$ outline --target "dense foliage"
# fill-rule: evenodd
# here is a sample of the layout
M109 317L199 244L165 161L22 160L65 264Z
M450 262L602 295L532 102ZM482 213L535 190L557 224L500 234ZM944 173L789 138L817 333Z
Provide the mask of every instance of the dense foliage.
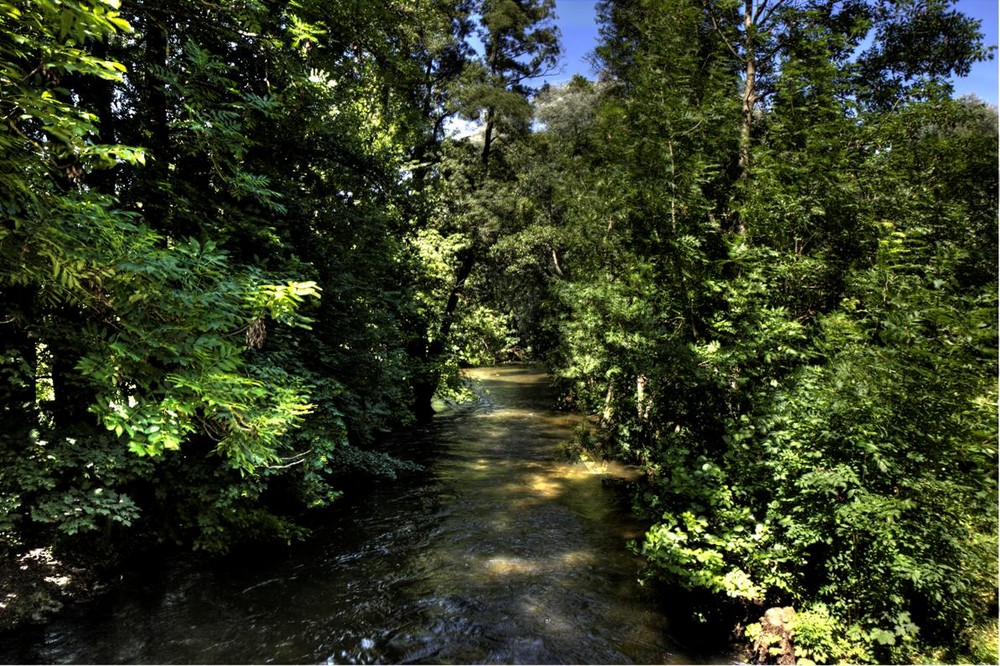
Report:
M131 536L221 550L237 539L296 535L295 515L336 498L335 477L352 471L391 476L403 464L369 448L380 432L413 420L412 380L428 363L413 348L431 330L426 309L444 307L420 295L434 271L415 250L428 185L407 178L441 141L446 108L442 92L464 72L469 7L459 3L199 2L52 1L0 3L0 85L3 221L0 231L2 314L2 520L0 528L9 549L27 540L73 541L75 534L99 532L104 544L120 543L124 526Z
M433 416L432 397L455 389L458 366L530 358L549 364L576 408L599 415L593 445L645 471L635 507L652 525L637 549L650 561L650 575L742 604L751 622L769 605L795 605L796 656L804 662L964 659L997 604L997 110L973 98L953 99L948 80L990 55L974 22L940 0L602 0L598 79L535 89L532 82L556 66L559 48L551 0L221 0L8 0L0 3L0 535L8 553L37 543L119 550L126 544L173 543L222 552L238 540L297 537L303 512L332 502L345 475L393 476L410 465L378 451L380 433ZM472 134L449 133L454 118L473 126Z
M684 0L603 1L600 82L576 81L538 96L535 111L544 128L526 142L514 201L526 201L513 216L518 240L498 264L537 288L508 290L502 305L535 322L535 341L579 405L601 416L596 445L646 471L636 508L653 523L637 549L651 561L651 575L743 603L750 623L768 606L796 606L796 656L803 661L894 662L958 658L996 610L997 544L996 350L997 266L997 111L974 99L951 99L947 78L987 55L974 23L941 2L707 2Z

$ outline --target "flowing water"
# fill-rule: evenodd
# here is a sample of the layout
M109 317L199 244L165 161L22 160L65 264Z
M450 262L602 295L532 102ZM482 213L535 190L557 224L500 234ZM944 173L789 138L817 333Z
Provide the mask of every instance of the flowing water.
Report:
M725 657L683 654L675 643L660 600L636 582L641 564L625 545L642 531L629 514L626 500L585 465L564 462L560 445L571 438L576 419L552 410L545 375L517 365L469 371L485 395L479 406L440 416L427 432L401 444L428 462L428 473L412 474L344 500L329 523L309 543L279 557L236 558L211 566L181 561L132 577L101 599L72 608L45 627L27 631L0 648L0 661L19 663L686 663Z

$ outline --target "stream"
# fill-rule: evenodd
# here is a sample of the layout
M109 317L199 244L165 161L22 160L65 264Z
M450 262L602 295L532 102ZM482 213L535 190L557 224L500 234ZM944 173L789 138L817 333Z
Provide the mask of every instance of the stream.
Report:
M627 550L626 541L642 535L642 526L630 515L626 495L585 465L566 462L561 446L571 438L579 417L551 410L554 400L545 375L520 365L469 370L484 396L477 405L437 416L433 425L392 449L413 452L429 467L427 473L407 475L340 500L329 521L308 542L278 554L234 557L210 565L190 559L172 560L156 570L134 573L97 600L73 606L46 625L16 633L0 649L2 663L601 663L701 663L726 661L723 649L690 651L671 631L669 604L660 595L637 583L642 560ZM602 474L627 474L612 467Z

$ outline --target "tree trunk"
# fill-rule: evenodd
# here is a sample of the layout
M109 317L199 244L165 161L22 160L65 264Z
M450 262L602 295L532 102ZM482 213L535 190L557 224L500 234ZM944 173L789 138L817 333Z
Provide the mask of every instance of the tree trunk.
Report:
M433 397L437 389L438 379L436 372L434 378L424 378L413 383L413 390L414 400L413 409L414 415L418 423L424 424L430 422L435 414L432 403Z
M437 334L427 347L427 352L424 361L427 373L413 383L414 397L414 414L419 422L428 422L434 414L431 402L440 380L440 370L435 366L445 349L445 343L452 328L460 297L466 282L476 263L476 256L474 248L470 248L466 253L456 275L456 279L449 296Z
M745 0L744 13L744 38L745 60L744 74L745 78L742 99L742 117L739 150L739 180L743 180L746 176L750 165L750 152L753 123L753 116L757 100L756 73L756 61L753 6L753 0Z
M104 144L116 144L116 136L113 109L113 82L94 76L74 76L69 86L79 97L81 107L96 114L98 118L98 134L95 138L96 142ZM91 188L105 194L114 195L117 167L103 169L93 169L84 175L85 182ZM109 44L105 41L96 41L90 46L93 56L106 61L109 57Z
M484 142L482 154L482 162L484 169L488 171L492 143L494 130L494 113L492 108L486 110L486 124L484 134Z
M51 366L54 401L52 405L53 415L57 426L62 429L74 427L84 423L92 422L95 418L87 412L94 397L88 389L76 366L82 356L78 341L69 339L64 334L58 334L55 338L46 341L52 360Z
M0 291L0 302L4 303L0 333L5 342L0 355L0 412L6 425L4 434L11 435L24 429L36 427L38 423L35 401L36 392L37 358L36 341L31 332L31 324L33 320L34 288L11 286Z
M166 68L168 57L168 28L156 21L150 14L146 18L146 69L144 87L146 126L148 133L147 147L151 163L142 170L144 177L144 204L147 222L162 230L168 229L168 198L162 189L168 173L168 157L170 153L167 114L167 98L164 83L157 78L153 72L157 68Z

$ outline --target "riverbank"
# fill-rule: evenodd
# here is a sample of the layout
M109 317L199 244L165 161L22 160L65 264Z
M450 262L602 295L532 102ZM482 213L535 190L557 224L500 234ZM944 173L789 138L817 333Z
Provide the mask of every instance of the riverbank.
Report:
M68 603L91 599L103 589L98 577L92 569L76 564L72 564L55 556L49 548L36 548L21 554L0 560L0 632L8 632L29 625L45 623Z
M728 663L727 644L696 637L685 600L668 589L637 583L642 562L625 544L641 535L643 526L630 517L628 496L605 482L603 473L564 460L562 444L571 438L579 417L549 409L556 399L544 374L515 366L470 371L485 397L477 406L439 414L432 425L391 438L397 450L419 452L427 471L369 485L364 493L345 493L307 540L271 555L254 548L211 563L176 558L129 576L86 605L68 605L41 630L13 631L0 642L0 663L427 663Z

